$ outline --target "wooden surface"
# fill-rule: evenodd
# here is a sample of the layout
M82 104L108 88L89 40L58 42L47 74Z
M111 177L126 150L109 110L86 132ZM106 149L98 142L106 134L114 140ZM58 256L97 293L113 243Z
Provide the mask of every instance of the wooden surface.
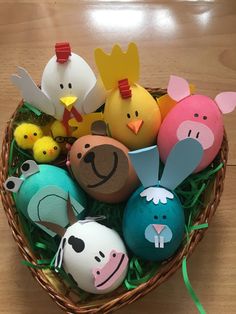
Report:
M18 91L11 84L9 78L19 64L24 67L31 73L36 82L40 82L41 75L45 64L52 55L55 41L70 41L74 52L79 53L94 67L93 50L97 45L110 51L113 43L119 42L125 48L129 41L135 41L139 47L141 62L141 83L145 85L166 87L169 74L175 74L185 77L196 85L199 91L211 96L225 90L236 90L236 0L180 1L67 1L41 1L31 0L25 1L0 1L0 122L1 134L10 115L15 109L20 97ZM188 262L189 275L193 286L208 313L220 314L225 313L231 314L236 313L236 169L236 111L224 118L230 146L230 151L225 188L221 203L206 236ZM25 266L21 265L21 257L13 240L3 210L0 211L0 313L29 314L46 313L51 314L62 312L33 279ZM118 311L119 314L148 313L198 313L185 288L180 271L167 282L141 300Z

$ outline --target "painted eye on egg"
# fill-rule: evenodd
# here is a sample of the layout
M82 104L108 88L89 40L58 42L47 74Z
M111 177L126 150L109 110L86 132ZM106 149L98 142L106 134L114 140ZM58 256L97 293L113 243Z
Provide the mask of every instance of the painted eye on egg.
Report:
M60 84L60 88L63 89L64 87L64 85L62 84Z
M37 133L35 132L32 134L35 136L37 136Z
M131 117L129 113L127 113L127 117L130 118Z
M90 147L90 144L84 144L86 145L83 147L88 148Z
M29 137L26 135L24 135L24 139L27 139Z
M135 116L138 117L138 111L135 111Z
M68 86L71 90L72 87L72 83L69 83Z
M165 215L163 215L162 218L165 219L168 217Z
M46 155L46 151L43 151L43 154Z
M198 117L199 115L200 114L196 113L195 112L194 117Z
M82 154L80 153L79 154L78 152L77 157L79 160L82 156Z
M155 214L154 219L158 219L158 216L156 215Z
M204 115L203 118L203 120L206 120L207 118L208 117Z

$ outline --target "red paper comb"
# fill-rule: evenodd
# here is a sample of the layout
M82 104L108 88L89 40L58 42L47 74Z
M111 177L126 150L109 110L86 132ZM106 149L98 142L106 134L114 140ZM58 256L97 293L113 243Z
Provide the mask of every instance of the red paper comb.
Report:
M67 42L63 42L61 43L56 43L55 46L55 51L57 58L57 62L62 63L68 62L69 56L71 56L71 51L70 44Z
M130 98L132 96L132 92L130 88L130 86L128 80L129 79L123 79L118 81L118 87L120 91L121 97L124 99Z

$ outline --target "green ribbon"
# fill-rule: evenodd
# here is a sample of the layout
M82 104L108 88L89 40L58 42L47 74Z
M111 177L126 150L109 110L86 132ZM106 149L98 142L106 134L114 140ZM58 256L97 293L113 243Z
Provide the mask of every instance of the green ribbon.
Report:
M182 273L185 285L188 291L188 292L193 300L200 314L206 314L206 312L203 307L201 303L193 289L191 284L189 280L187 269L187 264L186 257L184 257L182 263Z
M28 102L24 102L24 106L26 107L36 115L39 116L43 113L41 111L34 107L30 104Z

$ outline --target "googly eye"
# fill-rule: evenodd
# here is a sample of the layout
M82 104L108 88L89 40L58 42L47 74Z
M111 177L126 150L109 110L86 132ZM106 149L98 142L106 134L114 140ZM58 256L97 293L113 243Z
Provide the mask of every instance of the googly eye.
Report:
M26 178L40 171L38 166L36 162L32 160L27 160L29 161L24 162L21 167L21 171L25 178Z
M16 177L9 177L5 182L3 185L4 185L4 187L7 191L14 192L14 193L18 192L21 186L24 181L23 179Z

